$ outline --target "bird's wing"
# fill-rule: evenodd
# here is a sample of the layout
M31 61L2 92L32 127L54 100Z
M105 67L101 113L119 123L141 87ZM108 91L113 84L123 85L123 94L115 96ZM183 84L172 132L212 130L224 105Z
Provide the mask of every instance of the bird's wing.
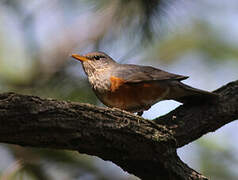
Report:
M160 70L150 66L143 66L127 64L119 64L121 65L117 67L113 73L113 76L122 79L126 83L136 83L152 81L174 80L176 80L180 81L188 78L188 76L184 76L175 74L169 73L165 71Z

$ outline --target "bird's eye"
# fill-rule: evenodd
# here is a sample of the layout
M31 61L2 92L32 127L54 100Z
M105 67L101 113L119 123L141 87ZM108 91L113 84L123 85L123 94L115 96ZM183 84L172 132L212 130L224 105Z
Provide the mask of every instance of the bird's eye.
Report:
M96 60L100 60L101 57L99 56L94 56L95 61Z

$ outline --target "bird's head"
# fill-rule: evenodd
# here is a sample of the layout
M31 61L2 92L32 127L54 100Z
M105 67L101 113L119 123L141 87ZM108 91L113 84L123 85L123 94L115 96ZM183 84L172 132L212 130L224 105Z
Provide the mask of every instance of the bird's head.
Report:
M71 55L74 59L78 60L82 63L84 70L85 71L87 75L91 75L93 73L97 70L103 70L109 68L115 64L116 63L111 57L106 54L102 52L92 52L84 55L73 54Z

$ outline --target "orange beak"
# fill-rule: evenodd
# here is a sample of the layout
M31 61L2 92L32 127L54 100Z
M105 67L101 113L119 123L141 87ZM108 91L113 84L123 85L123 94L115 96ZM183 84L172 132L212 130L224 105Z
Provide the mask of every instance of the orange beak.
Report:
M71 57L75 58L77 60L81 61L81 62L89 60L89 59L81 55L76 54L72 54Z

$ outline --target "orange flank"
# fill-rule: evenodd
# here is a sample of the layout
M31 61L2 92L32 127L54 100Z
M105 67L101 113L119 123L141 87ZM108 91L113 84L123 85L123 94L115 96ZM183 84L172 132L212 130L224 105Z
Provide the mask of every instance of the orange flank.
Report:
M113 92L119 88L119 87L125 83L125 80L114 76L112 76L110 77L111 87L111 91Z
M147 88L145 87L151 87L151 84L147 83L144 83L143 86L143 87Z
M167 88L166 88L159 83L158 82L128 83L123 79L113 76L110 78L111 86L111 91L107 93L107 94L102 100L104 104L110 107L115 107L126 110L130 111L140 109L143 107L145 109L149 109L151 104L152 104L158 101L160 97L163 97L167 90Z

